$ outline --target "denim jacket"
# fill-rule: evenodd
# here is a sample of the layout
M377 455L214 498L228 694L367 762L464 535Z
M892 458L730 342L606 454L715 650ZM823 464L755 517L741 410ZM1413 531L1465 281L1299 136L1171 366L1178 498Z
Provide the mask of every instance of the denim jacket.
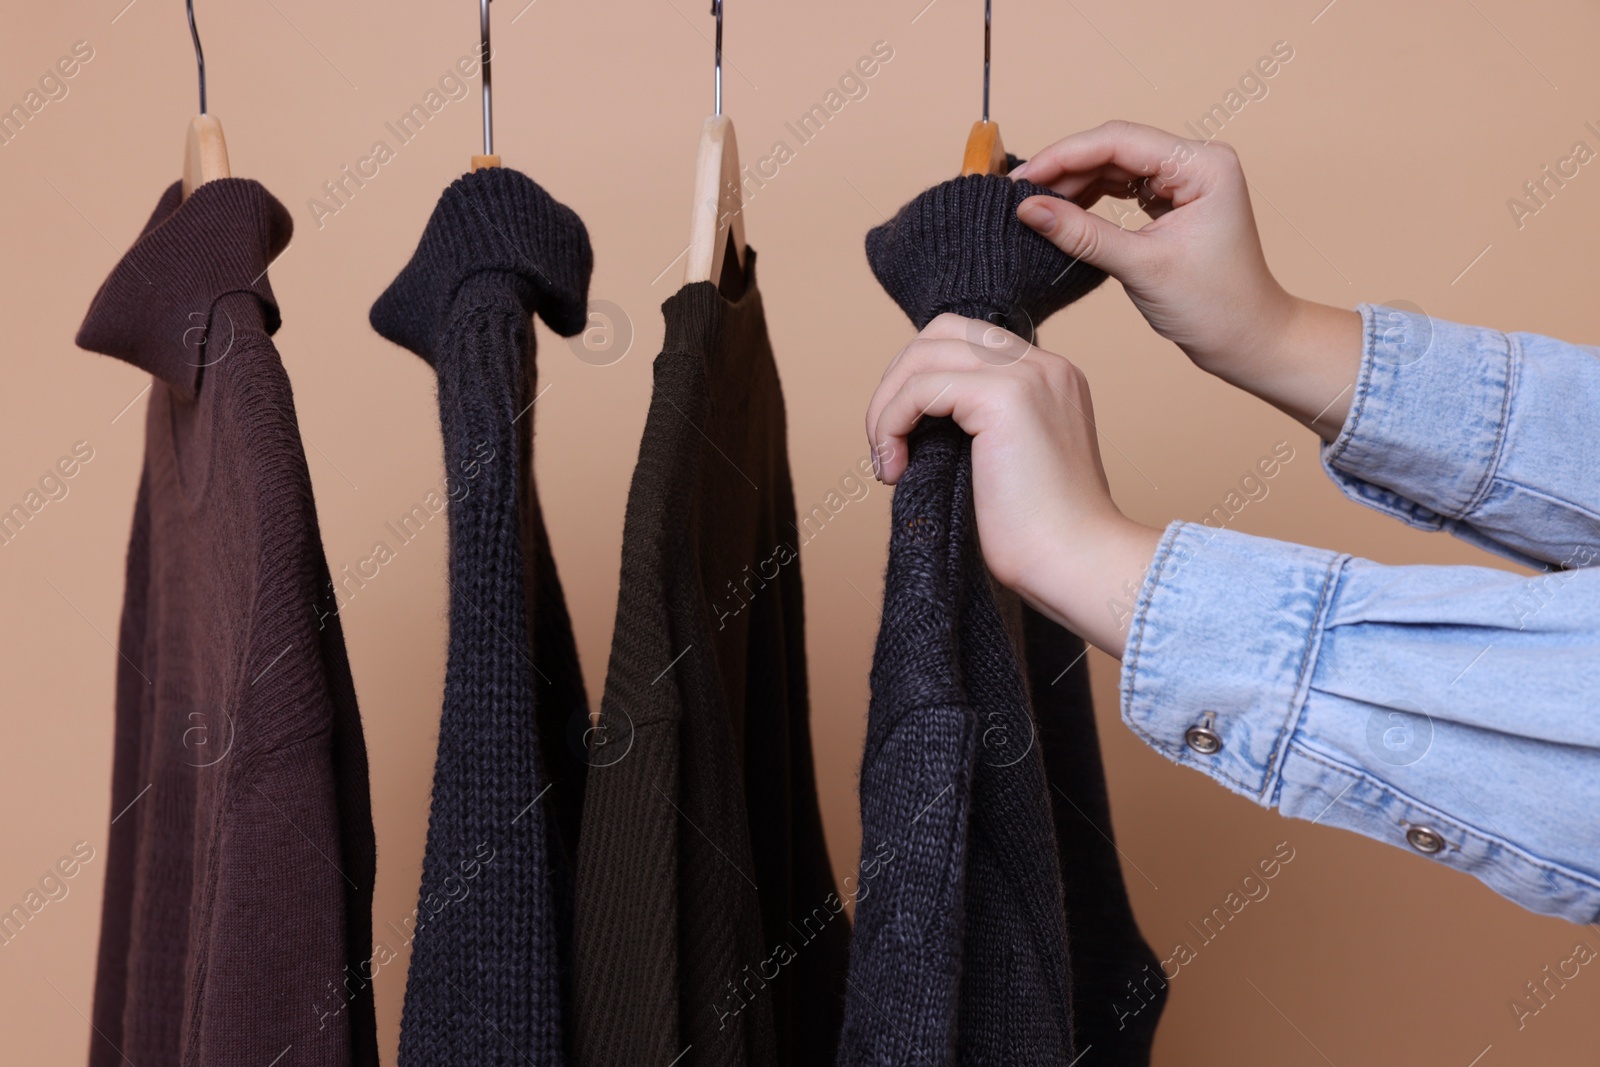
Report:
M1120 678L1123 720L1156 751L1286 815L1353 830L1470 874L1527 909L1585 923L1600 917L1600 565L1600 457L1600 350L1535 335L1459 325L1392 308L1363 305L1364 351L1348 417L1337 440L1322 447L1322 467L1348 497L1421 529L1445 531L1539 571L1530 577L1477 566L1395 566L1194 523L1169 525L1135 602Z

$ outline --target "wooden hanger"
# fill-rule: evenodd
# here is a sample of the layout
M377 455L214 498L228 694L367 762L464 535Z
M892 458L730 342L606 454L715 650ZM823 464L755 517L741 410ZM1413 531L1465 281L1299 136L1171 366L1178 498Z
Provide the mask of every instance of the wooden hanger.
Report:
M501 158L493 150L491 94L491 61L489 0L480 0L480 51L482 96L484 131L484 153L471 156L471 170L476 171L481 169L501 166Z
M221 124L216 118L207 114L206 81L203 53L194 18L193 0L186 0L187 15L195 49L199 81L200 113L191 120L187 131L182 176L182 198L187 199L197 187L209 181L229 177L231 173Z
M713 0L716 23L714 65L715 111L703 124L698 151L685 282L714 281L727 299L737 299L744 291L746 245L742 214L742 177L733 122L722 113L722 0Z
M690 235L685 282L714 281L733 299L742 290L746 246L742 216L741 174L735 135L731 119L718 113L704 121L698 150Z
M963 155L962 176L977 174L1002 175L1007 172L1006 152L1002 143L998 125L989 119L990 50L992 0L985 0L983 99L982 118L971 127Z
M985 120L979 120L973 124L966 143L961 172L963 176L977 174L1002 175L1007 172L1006 152L1002 143L997 123Z
M207 182L230 176L228 156L221 124L215 117L202 114L192 118L187 133L182 181L183 198L187 199L197 187Z

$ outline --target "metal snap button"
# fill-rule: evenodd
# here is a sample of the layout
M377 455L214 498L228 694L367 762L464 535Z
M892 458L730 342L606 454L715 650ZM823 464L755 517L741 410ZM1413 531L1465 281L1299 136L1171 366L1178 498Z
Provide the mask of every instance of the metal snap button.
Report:
M1446 842L1441 834L1429 827L1413 826L1406 831L1406 839L1409 845L1417 851L1426 854L1434 854L1440 852L1445 846Z
M1198 726L1189 727L1185 734L1185 741L1191 749L1202 755L1214 755L1223 748L1223 741L1219 734L1204 726Z

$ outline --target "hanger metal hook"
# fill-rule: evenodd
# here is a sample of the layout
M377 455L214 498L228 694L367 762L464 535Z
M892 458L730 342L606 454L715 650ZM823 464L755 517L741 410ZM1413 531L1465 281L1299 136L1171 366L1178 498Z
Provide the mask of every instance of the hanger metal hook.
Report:
M990 55L992 0L985 0L984 47L982 121L987 124L990 116Z
M712 0L712 13L716 19L714 53L714 114L720 117L723 113L722 98L722 56L723 24L723 0Z
M199 102L199 113L204 116L207 112L206 73L203 52L195 21L193 4L193 0L186 0L186 6L188 22L194 46L198 72Z
M480 48L484 142L484 156L494 155L493 140L491 91L490 4L490 0L480 0Z

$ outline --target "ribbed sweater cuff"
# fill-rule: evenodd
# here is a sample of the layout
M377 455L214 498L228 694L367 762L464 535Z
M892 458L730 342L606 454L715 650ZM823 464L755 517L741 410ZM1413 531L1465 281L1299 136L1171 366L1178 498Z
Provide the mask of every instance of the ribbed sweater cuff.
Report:
M1026 180L991 175L969 175L935 185L906 204L892 220L869 231L866 241L867 257L876 277L919 330L945 311L996 322L1031 340L1036 326L1051 314L1095 288L1106 278L1104 272L1070 257L1017 218L1016 207L1030 195L1060 195Z

